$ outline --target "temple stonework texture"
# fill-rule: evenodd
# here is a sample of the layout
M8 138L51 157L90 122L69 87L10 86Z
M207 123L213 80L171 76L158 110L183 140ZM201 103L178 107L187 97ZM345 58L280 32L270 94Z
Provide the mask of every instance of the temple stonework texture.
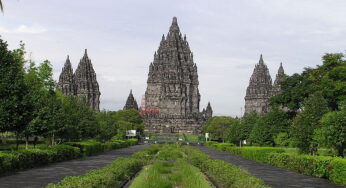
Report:
M128 110L133 109L138 110L138 106L137 102L134 97L132 93L132 90L131 90L126 102L125 106L124 106L123 110Z
M59 80L57 87L59 89L66 95L73 95L85 100L90 107L91 108L99 112L100 96L101 94L99 90L99 86L96 78L96 74L93 68L91 61L88 57L86 49L85 53L80 61L78 66L74 74L71 63L68 57L60 75Z
M284 70L281 63L273 86L271 77L268 69L266 64L264 63L262 55L260 57L259 63L255 65L253 73L250 79L249 86L247 87L245 99L245 115L253 111L259 114L264 114L268 112L269 108L269 99L273 96L278 95L281 91L281 83L284 78Z
M155 53L153 62L149 65L149 72L147 82L147 88L145 94L145 108L141 108L141 113L145 118L145 132L156 133L200 133L202 125L205 123L206 119L212 116L212 110L209 103L208 114L200 112L200 95L198 87L199 83L198 79L197 66L194 62L191 50L185 36L181 34L176 17L174 17L167 36L163 35L158 49Z

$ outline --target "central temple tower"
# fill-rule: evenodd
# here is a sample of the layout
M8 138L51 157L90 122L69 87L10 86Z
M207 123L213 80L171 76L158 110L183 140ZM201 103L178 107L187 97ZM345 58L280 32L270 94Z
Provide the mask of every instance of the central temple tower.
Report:
M208 117L210 116L200 112L200 94L198 88L199 83L198 78L197 67L193 60L193 56L185 35L183 38L179 28L176 17L174 17L168 33L166 37L163 35L158 49L154 56L154 61L150 64L145 97L145 108L141 108L141 112L145 118L145 132L168 133L199 133L202 125Z

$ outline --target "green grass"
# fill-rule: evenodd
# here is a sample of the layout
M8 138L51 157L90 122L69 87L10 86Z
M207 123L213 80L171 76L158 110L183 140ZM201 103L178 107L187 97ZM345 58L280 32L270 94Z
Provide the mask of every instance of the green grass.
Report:
M176 162L170 162L160 161L156 162L151 165L145 167L141 172L138 177L134 179L134 180L130 186L130 188L191 188L212 188L211 184L206 180L205 176L201 173L199 169L181 160Z

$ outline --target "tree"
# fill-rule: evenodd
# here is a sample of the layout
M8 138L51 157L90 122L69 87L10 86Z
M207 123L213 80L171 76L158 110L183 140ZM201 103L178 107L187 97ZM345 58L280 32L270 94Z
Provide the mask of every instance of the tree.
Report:
M232 119L230 122L230 126L227 132L227 139L226 137L227 142L233 143L235 144L239 144L242 139L242 132L240 120L236 119Z
M322 128L321 126L320 136L323 136L320 139L323 143L330 147L332 147L337 150L338 157L339 156L345 157L344 156L344 152L346 148L346 107L343 107L340 111L336 111L330 112L326 114L322 117L321 122Z
M217 116L209 119L207 123L203 128L203 131L206 133L210 133L211 137L211 139L215 140L219 140L223 142L226 140L230 133L229 132L229 128L233 125L236 120L235 119L231 117L221 116Z
M302 153L306 153L315 154L317 150L317 143L314 141L313 136L316 129L320 128L320 120L324 114L328 112L328 107L327 102L320 93L316 93L307 98L304 102L304 107L301 113L297 115L293 121L292 127L291 131L294 143L299 149Z
M251 143L256 145L267 146L274 146L275 144L274 138L281 132L288 132L288 127L290 123L286 112L283 111L276 107L271 109L268 113L264 115L257 120L255 125L251 132L250 137Z
M30 111L27 110L30 105L23 102L28 90L25 84L24 77L24 69L23 67L25 62L24 57L25 52L24 49L24 44L20 43L21 47L13 51L8 50L8 44L1 39L0 40L0 102L0 131L13 131L16 135L17 141L20 134L23 130L27 124Z
M270 101L271 105L277 105L281 106L286 107L292 111L291 117L294 117L296 114L302 107L305 99L309 97L310 94L317 92L321 92L323 96L327 102L328 106L331 110L338 110L339 106L338 105L340 101L346 100L346 77L344 76L346 73L346 61L343 59L345 54L339 53L333 54L326 54L322 57L323 63L322 65L315 68L307 68L300 74L295 74L286 78L282 85L283 92L280 94L271 98Z
M244 140L248 140L249 142L250 135L252 130L256 123L256 121L261 117L254 111L251 112L251 113L244 115L243 119L241 121L241 127L240 125L241 133L241 139Z

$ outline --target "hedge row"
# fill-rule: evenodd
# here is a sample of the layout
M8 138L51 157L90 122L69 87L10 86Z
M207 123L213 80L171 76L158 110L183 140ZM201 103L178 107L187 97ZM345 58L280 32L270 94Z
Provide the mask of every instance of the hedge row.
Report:
M68 145L75 147L77 147L79 148L82 155L84 156L88 156L95 155L95 154L103 152L108 151L115 149L122 148L130 146L135 145L139 142L138 141L137 139L131 139L127 140L114 140L104 143L103 143L96 141L91 140L78 142L68 142L63 144Z
M23 169L31 168L52 163L66 160L73 159L80 157L80 150L75 147L64 145L58 145L60 146L55 146L44 150L36 149L21 150L17 151L7 152L0 152L0 174L7 173L5 172L15 171Z
M83 188L106 187L121 187L128 179L132 177L138 172L142 169L142 167L150 163L150 161L153 157L159 150L158 145L154 145L142 151L134 153L130 158L119 158L110 164L103 168L90 171L84 175L80 176L70 176L66 177L61 181L57 184L48 184L46 188Z
M191 164L197 167L211 179L213 183L217 185L217 187L241 188L264 188L269 187L264 184L262 180L251 175L244 170L236 166L226 162L219 160L213 160L207 155L202 152L197 150L190 147L184 147L183 151L186 155L186 160Z
M288 169L300 173L317 177L325 178L330 180L338 184L346 185L346 159L335 157L316 156L306 155L300 155L292 153L284 153L284 150L280 148L266 147L238 147L226 146L220 143L210 142L206 146L216 149L228 152L232 154L240 156L247 159L258 161L271 164L278 167Z
M135 145L138 141L134 139L123 141L115 141L104 143L93 141L80 142L65 144L49 147L45 149L34 149L22 150L16 151L0 152L0 174L31 168L51 163L74 159L84 156L88 156L93 155L97 153L114 149Z
M286 151L285 150L281 148L267 147L232 147L235 145L227 143L208 142L207 145L208 146L215 149L228 152L232 154L237 155L250 160L253 160L261 162L266 162L268 158L268 155L272 153L283 153Z
M346 159L335 157L314 156L308 155L301 155L289 153L273 153L268 156L267 163L274 165L281 168L285 168L296 172L304 174L328 179L338 184L346 185Z

